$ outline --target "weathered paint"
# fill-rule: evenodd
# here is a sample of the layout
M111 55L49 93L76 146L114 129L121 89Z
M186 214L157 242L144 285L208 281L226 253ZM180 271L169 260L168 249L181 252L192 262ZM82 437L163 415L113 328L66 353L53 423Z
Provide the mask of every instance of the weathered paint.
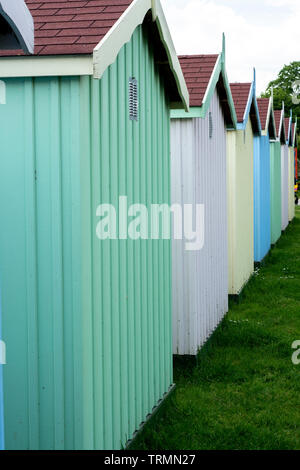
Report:
M7 105L0 108L0 136L2 151L0 166L0 222L7 228L0 233L0 266L3 285L3 330L8 350L8 362L4 372L6 443L8 449L117 449L124 445L172 385L171 269L171 240L99 240L96 236L96 208L101 203L118 204L118 195L128 195L128 203L170 203L170 130L169 105L146 33L139 27L100 81L85 77L7 79ZM129 121L128 82L131 76L137 77L139 93L139 122Z
M293 220L295 216L295 195L294 191L295 179L295 163L294 152L294 148L290 146L289 148L288 163L289 178L288 189L288 202L289 206L288 211L289 221Z
M181 119L171 119L171 171L172 203L187 204L203 204L205 213L204 218L204 246L202 250L196 251L186 251L185 246L186 240L173 240L173 276L173 354L188 355L195 355L221 320L228 309L228 268L227 235L226 182L226 131L224 119L217 91L215 91L209 108L213 121L213 137L209 138L209 112L205 118Z
M245 130L231 131L227 131L227 171L228 215L228 239L229 261L229 294L238 295L253 272L254 266L254 221L253 198L253 133L250 118L248 120Z
M287 228L289 221L289 199L288 195L289 179L289 150L288 145L282 145L281 148L281 214L282 224L281 228L283 232Z
M254 262L261 262L270 250L271 244L271 209L270 166L270 144L269 135L254 136Z
M271 194L271 243L274 244L277 242L281 235L282 228L281 213L281 145L279 141L275 141L270 143L270 160Z

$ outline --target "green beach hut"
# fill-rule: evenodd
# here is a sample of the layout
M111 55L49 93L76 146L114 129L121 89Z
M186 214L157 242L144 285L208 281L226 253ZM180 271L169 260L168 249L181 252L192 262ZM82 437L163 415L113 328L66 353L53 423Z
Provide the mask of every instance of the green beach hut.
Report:
M24 52L29 54L33 52L34 40L34 29L32 17L24 1L25 0L16 0L13 2L10 0L1 0L0 7L0 50L10 50L23 49ZM4 450L4 418L3 395L3 372L2 368L6 361L6 347L4 339L2 336L2 318L1 295L1 277L0 279L0 450ZM0 86L0 103L5 105L5 85Z
M285 142L285 131L283 122L284 116L283 110L275 110L274 115L276 130L276 140L270 141L270 155L271 177L271 242L273 246L278 241L281 236L282 228L282 204L281 197L282 199L281 182L281 147Z
M67 1L26 0L34 19L36 37L34 56L26 57L20 51L0 53L0 80L6 103L0 106L0 202L1 229L0 242L0 263L2 287L3 334L7 344L7 364L4 373L5 436L7 449L119 449L127 443L172 388L171 239L127 239L127 232L120 234L121 222L117 216L114 224L111 209L106 209L109 230L103 232L96 230L104 215L100 204L111 204L120 215L119 196L126 196L128 204L170 204L170 108L188 107L188 92L159 0Z

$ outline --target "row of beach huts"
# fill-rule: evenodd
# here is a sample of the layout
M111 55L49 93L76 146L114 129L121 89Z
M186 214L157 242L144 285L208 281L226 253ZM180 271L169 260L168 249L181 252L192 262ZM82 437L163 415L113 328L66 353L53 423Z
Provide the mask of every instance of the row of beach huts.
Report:
M6 363L0 372L0 445L8 449L119 449L126 446L136 433L173 389L173 355L196 355L228 311L228 296L239 296L253 273L255 264L262 262L295 215L294 189L298 122L283 109L273 110L273 97L256 99L256 72L249 82L229 84L226 71L225 38L221 53L177 57L165 17L159 0L55 0L25 0L34 21L35 49L31 56L19 50L8 50L8 43L0 43L0 271L2 326L2 351L6 347ZM203 243L200 249L186 250L186 239L156 238L97 237L96 228L99 221L98 204L112 204L119 210L119 196L126 196L129 204L203 205ZM11 10L6 12L4 0L0 12L14 28Z

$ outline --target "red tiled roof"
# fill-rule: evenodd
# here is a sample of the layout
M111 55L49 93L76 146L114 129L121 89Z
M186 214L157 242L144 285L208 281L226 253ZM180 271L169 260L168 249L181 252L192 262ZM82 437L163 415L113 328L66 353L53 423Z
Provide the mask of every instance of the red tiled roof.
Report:
M34 20L35 30L35 55L92 54L94 48L112 27L132 2L134 0L41 0L25 0L26 3L30 10ZM22 51L1 51L0 56L23 55Z
M282 110L274 110L275 123L276 127L276 134L278 138L279 136L279 130L281 118L282 112Z
M252 83L232 83L234 84L230 84L232 94L235 107L237 116L237 120L239 123L243 122L245 112L249 97L251 87Z
M289 140L289 128L290 118L284 118L284 122L285 130L286 140Z
M219 55L193 55L189 56L185 55L186 56L179 56L179 59L186 82L190 96L190 107L202 107L204 97L211 77L216 63Z
M266 128L268 113L269 108L270 98L258 98L257 101L259 112L262 129L263 131L267 129Z

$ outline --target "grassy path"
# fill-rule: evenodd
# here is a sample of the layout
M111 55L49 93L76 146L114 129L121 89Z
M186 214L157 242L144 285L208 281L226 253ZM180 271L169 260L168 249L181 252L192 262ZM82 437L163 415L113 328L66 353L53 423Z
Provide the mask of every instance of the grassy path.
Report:
M291 358L293 351L291 345L296 340L300 340L300 206L294 220L268 257L265 265L255 275L247 287L242 302L238 305L231 305L229 312L209 342L199 354L197 366L187 360L175 363L175 380L177 387L175 394L160 411L134 444L134 449L160 450L231 449L300 449L300 366L293 365Z

